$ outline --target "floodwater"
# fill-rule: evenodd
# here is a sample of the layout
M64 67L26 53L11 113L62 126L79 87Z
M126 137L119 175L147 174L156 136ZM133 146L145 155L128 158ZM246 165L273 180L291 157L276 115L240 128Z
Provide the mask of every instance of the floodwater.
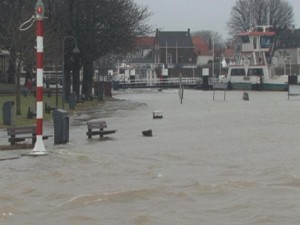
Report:
M118 91L113 93L118 100L105 103L102 107L88 112L78 113L70 117L70 142L65 145L53 145L53 138L44 142L49 154L45 157L21 157L15 160L0 161L0 225L12 224L33 225L150 225L194 225L198 224L219 225L239 225L300 224L300 97L292 97L288 100L286 92L249 92L249 101L242 101L243 91L228 91L224 102L222 91L217 92L214 100L212 91L185 90L182 105L179 100L177 90L168 89L161 92L154 90L134 90ZM118 131L101 140L96 137L89 141L86 136L86 120L102 119L107 121L108 129L117 129ZM52 122L44 122L44 133L53 133ZM163 119L152 119L152 112L159 110L163 113ZM152 128L153 137L143 137L141 131ZM19 154L23 151L0 152L1 157L14 154ZM0 135L5 137L5 131L1 131Z

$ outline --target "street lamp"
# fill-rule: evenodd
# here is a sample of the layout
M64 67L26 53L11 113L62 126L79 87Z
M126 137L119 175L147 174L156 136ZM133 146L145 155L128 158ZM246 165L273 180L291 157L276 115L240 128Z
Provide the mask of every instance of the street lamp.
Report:
M214 69L216 68L214 68L215 62L215 42L214 38L215 38L213 34L212 41L212 54L213 58L212 63L212 78L214 79L215 78L215 74L213 73L215 73Z
M292 71L292 68L291 63L292 57L290 55L288 59L289 59L289 66L290 74L289 74L291 77L292 73L291 75Z
M80 52L79 48L78 47L76 38L70 35L68 35L64 37L62 47L62 72L63 70L62 77L62 89L63 87L62 94L62 109L64 109L64 104L66 96L65 97L66 93L65 76L65 59L64 61L65 53L65 44L66 40L70 39L70 40L74 41L75 45L75 46L72 52L75 54L79 54Z
M125 90L125 84L126 82L125 77L126 71L125 73L126 69L125 66L125 62L124 60L124 78L123 76L124 80L124 92Z

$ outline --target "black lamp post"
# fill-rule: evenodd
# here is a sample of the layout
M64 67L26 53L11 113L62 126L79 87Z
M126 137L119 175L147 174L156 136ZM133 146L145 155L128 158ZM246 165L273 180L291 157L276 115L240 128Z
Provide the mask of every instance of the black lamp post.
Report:
M63 70L62 77L62 89L63 87L62 94L62 109L64 109L64 104L66 96L66 92L65 75L65 59L64 61L65 55L65 43L68 39L73 41L75 42L75 46L72 52L75 54L79 54L80 52L79 48L78 47L76 38L70 35L68 35L64 37L62 47L62 72Z

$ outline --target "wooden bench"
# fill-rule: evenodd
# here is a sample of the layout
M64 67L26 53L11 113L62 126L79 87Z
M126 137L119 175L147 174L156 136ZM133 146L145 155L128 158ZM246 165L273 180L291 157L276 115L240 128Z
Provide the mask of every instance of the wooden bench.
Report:
M17 142L21 142L26 140L27 139L32 139L32 144L34 144L36 140L36 126L21 126L17 127L8 127L7 129L8 137L9 135L8 141L9 141L11 145L15 145ZM43 135L43 140L48 139L48 138L54 136L52 135Z
M86 134L87 135L89 139L91 139L93 135L99 135L101 139L105 135L111 134L116 132L118 130L103 130L108 127L105 121L90 121L92 122L87 122L87 126L88 130Z

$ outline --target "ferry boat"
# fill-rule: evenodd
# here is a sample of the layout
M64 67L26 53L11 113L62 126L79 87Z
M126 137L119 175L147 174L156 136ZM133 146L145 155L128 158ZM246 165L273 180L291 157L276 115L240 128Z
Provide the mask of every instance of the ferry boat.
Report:
M228 67L228 72L227 76L229 88L235 89L250 90L269 90L286 91L288 88L288 75L276 75L274 67L272 65L272 51L274 47L275 32L269 30L269 26L258 26L253 31L246 32L239 34L242 43L241 47L241 51L236 61L237 62L231 62Z

